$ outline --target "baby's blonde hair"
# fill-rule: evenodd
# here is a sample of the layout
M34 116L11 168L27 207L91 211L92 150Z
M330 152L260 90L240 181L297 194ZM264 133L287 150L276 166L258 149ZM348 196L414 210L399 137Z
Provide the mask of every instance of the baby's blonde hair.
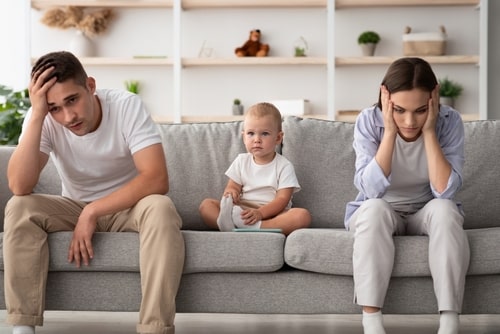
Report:
M280 112L277 107L270 103L266 102L262 102L253 105L246 111L245 115L245 119L248 117L254 117L259 118L267 116L271 116L278 130L278 131L282 131L282 117Z

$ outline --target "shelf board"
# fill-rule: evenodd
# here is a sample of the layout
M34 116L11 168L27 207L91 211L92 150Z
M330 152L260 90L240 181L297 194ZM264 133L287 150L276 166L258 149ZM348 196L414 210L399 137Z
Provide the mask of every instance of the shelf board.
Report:
M173 63L172 59L169 58L155 57L128 58L124 57L83 57L78 59L84 66L88 65L99 66L171 66ZM36 63L36 58L32 58L32 64Z
M303 7L327 7L327 0L289 0L285 1L281 0L182 0L182 6L184 9L207 8L275 8L294 7L298 8Z
M276 66L283 65L326 65L326 58L320 57L235 57L231 58L183 58L182 65L186 67L203 66L227 66L266 65L272 65Z
M64 0L31 0L31 7L39 10L54 7L74 6L81 7L110 7L133 8L168 8L173 6L172 0L70 0L72 1Z
M336 57L336 66L368 65L388 65L397 59L402 57L400 56L391 56L383 57L376 56L372 57ZM477 65L479 62L479 56L475 55L450 55L448 56L419 56L427 61L432 64L472 64Z
M400 6L474 6L479 5L480 0L335 0L335 4L336 8L344 8L367 7L377 7Z
M186 67L223 66L299 66L303 65L308 66L326 66L327 62L326 58L322 57L236 57L232 58L182 58L182 66ZM164 57L145 56L143 57L89 57L79 58L83 65L104 66L169 66L173 65L173 59ZM401 56L393 56L389 57L336 57L336 67L346 66L369 65L388 65ZM477 65L479 62L479 56L465 56L455 55L453 56L439 56L421 57L432 64L468 64ZM36 58L32 58L32 63L36 62Z

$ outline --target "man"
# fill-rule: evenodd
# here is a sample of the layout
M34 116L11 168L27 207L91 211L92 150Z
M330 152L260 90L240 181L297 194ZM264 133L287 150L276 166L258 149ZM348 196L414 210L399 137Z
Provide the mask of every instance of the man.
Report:
M146 112L139 97L131 93L114 90L97 90L94 78L88 77L79 60L69 52L53 52L41 57L32 69L29 91L32 107L25 119L20 141L9 162L7 174L10 188L14 195L5 208L4 246L5 295L7 308L7 322L14 325L13 334L35 333L35 326L42 326L48 263L47 233L59 231L74 231L68 252L68 260L77 266L90 264L93 257L92 238L94 232L137 231L140 236L140 263L142 298L137 333L174 333L175 298L180 281L184 260L184 242L180 230L181 220L171 200L165 195L168 191L168 174L160 136L154 123ZM62 196L31 194L41 173L51 154L62 180Z

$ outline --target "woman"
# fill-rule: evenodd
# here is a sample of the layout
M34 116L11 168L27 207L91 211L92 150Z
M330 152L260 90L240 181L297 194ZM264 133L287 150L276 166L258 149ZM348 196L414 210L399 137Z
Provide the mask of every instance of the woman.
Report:
M346 226L354 235L353 268L354 272L355 300L363 309L363 325L365 334L385 333L381 312L393 267L395 252L393 235L427 235L429 239L429 264L440 314L440 325L438 334L457 334L459 327L459 313L461 309L470 251L467 238L463 228L463 214L460 204L453 200L462 183L464 132L460 114L449 106L439 105L439 86L435 75L427 62L419 58L401 58L391 64L381 84L378 104L363 110L356 121L353 146L356 153L356 169L354 183L359 191L356 201L348 203L346 213Z

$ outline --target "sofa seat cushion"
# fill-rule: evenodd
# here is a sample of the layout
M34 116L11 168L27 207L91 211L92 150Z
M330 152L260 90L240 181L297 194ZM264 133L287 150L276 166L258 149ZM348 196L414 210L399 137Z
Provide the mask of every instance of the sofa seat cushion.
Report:
M184 273L217 272L271 272L279 270L284 264L284 250L285 236L278 233L254 233L194 231L182 231L185 242L186 253L184 269ZM80 269L67 261L68 248L72 237L72 232L49 233L48 239L50 256L49 265L49 271L84 271L139 272L139 233L127 232L96 232L93 238L94 257L89 266L82 265ZM0 251L0 267L3 271L3 253ZM0 233L0 243L3 239L3 233Z
M289 235L285 245L285 262L290 266L302 270L320 273L352 276L353 234L343 229L300 229ZM420 277L431 276L428 264L428 236L396 236L394 238L396 250L395 262L392 277ZM500 227L497 228L466 230L471 250L471 260L468 275L500 274L500 249L497 245L500 238Z
M182 231L186 245L186 257L184 269L184 273L217 272L273 272L278 270L284 266L284 256L285 236L280 233L267 233L203 231Z

